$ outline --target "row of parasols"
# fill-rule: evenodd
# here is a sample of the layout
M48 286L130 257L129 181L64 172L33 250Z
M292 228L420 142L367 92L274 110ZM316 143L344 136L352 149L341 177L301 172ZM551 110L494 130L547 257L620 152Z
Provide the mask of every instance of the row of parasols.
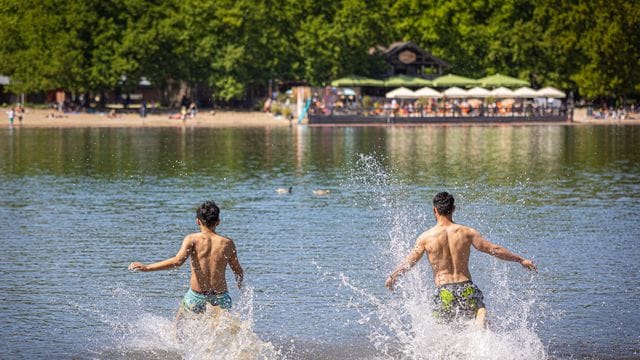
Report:
M498 98L506 99L507 98L565 98L565 93L552 87L547 87L537 90L532 89L528 87L523 87L513 90L504 87L500 87L490 90L479 87L474 87L468 90L457 87L451 87L441 92L429 87L424 87L415 91L409 89L404 87L400 87L384 94L386 98L406 99L425 98Z
M428 97L435 98L443 97L458 98L466 98L470 97L479 98L493 97L504 98L537 98L541 97L554 98L565 98L565 93L552 87L548 87L538 90L531 89L528 81L500 74L496 74L479 79L474 79L452 74L448 74L431 80L404 75L393 76L384 80L373 79L360 76L351 76L332 81L331 85L335 87L383 87L396 89L387 93L387 97L408 98ZM449 88L441 92L431 87ZM421 88L415 92L408 88ZM513 91L509 88L518 88ZM491 91L485 88L492 88ZM462 88L472 88L467 90Z

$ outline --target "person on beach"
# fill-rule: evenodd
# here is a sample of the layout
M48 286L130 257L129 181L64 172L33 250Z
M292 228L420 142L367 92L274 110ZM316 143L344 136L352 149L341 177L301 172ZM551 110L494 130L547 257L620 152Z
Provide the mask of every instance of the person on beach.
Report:
M187 114L188 113L187 108L186 106L181 106L180 113L180 118L182 121L183 125L186 124Z
M191 256L191 269L190 288L183 297L178 315L184 311L199 314L205 312L207 303L222 309L231 309L232 301L229 295L225 275L226 268L228 264L234 273L238 288L242 288L243 270L238 259L235 245L233 241L216 233L216 229L220 222L219 218L220 208L212 201L206 201L196 210L196 222L200 228L200 232L187 235L184 239L181 247L175 256L166 260L147 265L142 264L138 262L134 262L129 265L129 270L145 271L168 270L174 269L180 266Z
M9 118L10 126L13 126L15 116L15 112L14 108L11 108L7 113L7 114Z
M22 123L25 112L24 108L21 103L17 103L17 104L15 108L15 112L18 119L20 126Z
M141 103L139 110L140 117L144 119L147 115L147 104L145 100L144 99Z
M108 112L107 117L109 118L116 119L114 118L119 118L120 116L116 111L115 109L112 109Z
M432 268L436 289L433 299L435 307L434 316L445 322L449 322L458 318L475 318L475 323L483 327L486 314L483 295L479 288L472 282L468 264L471 246L482 252L489 254L503 260L517 262L527 269L537 271L536 265L531 261L513 253L503 247L492 243L485 239L475 229L454 223L452 217L455 209L453 196L446 192L440 192L433 199L433 210L437 224L433 227L420 235L413 250L386 280L385 286L392 291L398 277L411 269L422 257L426 253Z
M195 102L191 102L188 109L189 115L191 119L195 119L197 112L197 106Z

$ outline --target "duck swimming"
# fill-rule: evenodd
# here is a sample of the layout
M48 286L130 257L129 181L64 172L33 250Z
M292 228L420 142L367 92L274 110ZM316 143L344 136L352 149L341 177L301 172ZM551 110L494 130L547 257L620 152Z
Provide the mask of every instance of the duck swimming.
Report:
M288 194L292 193L292 189L291 185L288 189L286 188L280 188L276 189L276 192L279 194Z

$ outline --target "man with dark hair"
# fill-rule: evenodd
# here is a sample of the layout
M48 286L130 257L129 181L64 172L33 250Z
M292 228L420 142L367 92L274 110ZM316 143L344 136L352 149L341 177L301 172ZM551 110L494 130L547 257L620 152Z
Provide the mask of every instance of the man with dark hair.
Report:
M191 256L191 271L190 288L181 302L181 309L195 313L204 313L207 303L223 309L228 309L233 305L227 290L225 272L228 264L234 272L238 288L242 287L243 270L239 262L233 241L216 233L216 228L220 223L219 217L220 209L213 201L207 201L198 208L196 214L196 222L200 228L200 232L188 235L184 239L181 247L175 256L166 260L147 265L136 262L129 264L129 270L150 271L175 269L180 266Z
M437 224L433 227L420 235L413 250L386 280L385 286L393 292L393 287L398 277L412 268L422 257L426 253L432 268L435 284L437 288L434 298L435 308L434 315L444 321L450 321L460 317L475 318L475 323L483 327L486 313L482 292L472 281L468 265L471 246L482 252L487 253L503 260L518 262L527 269L537 271L536 265L531 261L512 253L503 247L492 243L483 238L475 229L454 223L452 217L455 208L453 196L446 192L440 192L433 199L433 210Z

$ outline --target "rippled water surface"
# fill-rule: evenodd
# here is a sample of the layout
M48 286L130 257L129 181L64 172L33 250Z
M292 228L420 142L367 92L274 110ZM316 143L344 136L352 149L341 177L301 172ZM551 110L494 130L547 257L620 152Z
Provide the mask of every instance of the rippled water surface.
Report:
M0 265L0 358L236 358L235 349L252 347L253 358L362 358L632 358L640 356L640 246L640 127L541 126L223 129L0 129L0 243L4 257ZM428 265L423 262L400 282L400 289L391 295L383 286L385 277L408 252L418 234L433 224L429 200L441 189L456 195L456 221L477 228L489 239L534 260L541 267L538 274L527 273L518 264L499 261L473 251L470 268L489 308L489 331L465 330L455 332L432 321L429 310L432 282ZM247 290L237 291L228 273L235 314L243 325L236 340L209 340L221 335L210 327L191 331L188 345L176 339L173 320L180 299L188 287L189 269L151 273L133 273L125 270L130 261L152 262L174 256L185 234L196 231L194 208L205 200L215 199L222 208L220 232L235 240L247 279ZM276 188L292 186L291 195L278 195ZM322 189L330 192L319 197L312 192Z

